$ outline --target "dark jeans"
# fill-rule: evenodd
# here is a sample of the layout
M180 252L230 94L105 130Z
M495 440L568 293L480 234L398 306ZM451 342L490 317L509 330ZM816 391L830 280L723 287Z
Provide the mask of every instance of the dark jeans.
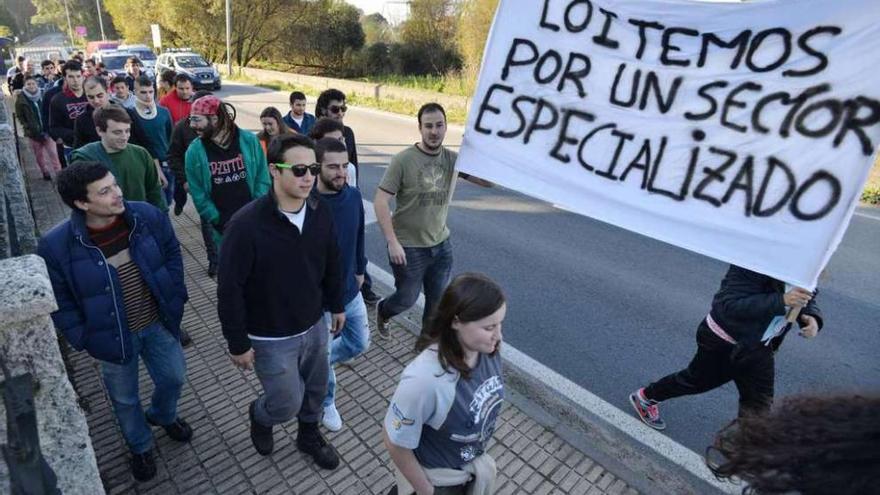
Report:
M218 262L218 258L217 247L212 234L214 229L209 222L207 222L204 218L200 217L200 225L209 265L216 265Z
M387 320L409 309L417 300L420 290L424 290L425 304L422 320L422 326L423 332L430 316L449 282L453 261L452 246L449 239L435 246L427 248L413 247L404 247L406 258L406 265L391 264L395 281L395 292L387 298L383 299L377 310L382 317Z
M731 344L716 336L703 321L697 332L697 351L687 368L676 373L671 374L648 386L643 393L647 398L658 402L685 395L697 394L712 390L733 380L739 392L739 415L755 412L766 412L771 407L774 395L774 381L775 367L773 350L759 342L748 346Z
M163 191L164 197L166 201L167 206L171 206L175 198L176 182L175 176L167 165L163 164L161 167L162 172L168 182L167 187Z

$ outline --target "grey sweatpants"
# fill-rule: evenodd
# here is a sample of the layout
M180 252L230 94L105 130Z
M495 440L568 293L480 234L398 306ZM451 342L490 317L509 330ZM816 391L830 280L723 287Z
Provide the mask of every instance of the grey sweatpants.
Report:
M328 332L322 318L305 333L288 339L271 341L251 339L255 355L254 368L263 388L263 394L257 399L254 413L257 423L266 426L273 426L290 420L296 415L300 421L313 423L319 421L322 413L322 403L327 391L328 375L329 369L327 344Z

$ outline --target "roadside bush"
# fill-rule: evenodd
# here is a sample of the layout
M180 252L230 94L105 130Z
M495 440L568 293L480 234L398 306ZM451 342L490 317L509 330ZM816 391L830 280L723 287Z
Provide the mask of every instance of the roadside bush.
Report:
M873 186L869 185L864 188L862 195L861 200L862 201L869 204L880 205L880 186Z

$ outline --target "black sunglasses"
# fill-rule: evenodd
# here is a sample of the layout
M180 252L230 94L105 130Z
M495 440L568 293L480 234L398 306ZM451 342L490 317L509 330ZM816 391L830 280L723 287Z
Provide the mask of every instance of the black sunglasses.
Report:
M347 107L346 105L336 106L338 105L333 105L328 107L328 111L335 114L338 113L342 112L343 113L347 112Z
M290 169L296 178L303 177L307 171L311 172L312 176L317 176L320 174L321 164L315 163L310 165L300 164L272 163L276 168L283 169Z

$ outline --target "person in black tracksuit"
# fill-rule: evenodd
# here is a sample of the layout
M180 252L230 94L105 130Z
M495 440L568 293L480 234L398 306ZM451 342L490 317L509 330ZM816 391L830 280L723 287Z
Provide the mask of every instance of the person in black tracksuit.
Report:
M775 337L762 340L770 325L784 319L788 308L801 308L797 321L801 328L801 336L812 338L823 327L823 317L814 299L815 293L796 287L786 290L785 283L732 264L713 299L710 313L700 324L697 331L697 351L687 368L669 375L631 394L630 401L642 421L656 429L665 429L665 424L660 417L658 403L679 396L704 393L734 380L739 392L739 415L766 412L772 404L774 394L775 354L791 324L780 323Z

